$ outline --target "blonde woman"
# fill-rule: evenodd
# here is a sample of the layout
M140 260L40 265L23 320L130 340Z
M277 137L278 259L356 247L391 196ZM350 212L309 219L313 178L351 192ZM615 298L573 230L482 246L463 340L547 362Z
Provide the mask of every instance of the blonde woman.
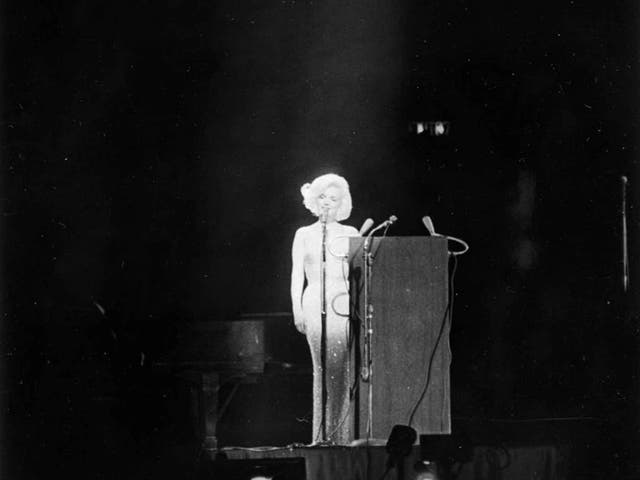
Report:
M352 203L348 183L343 177L330 173L319 177L301 187L304 205L318 220L310 225L299 228L296 232L292 248L291 294L293 315L296 328L306 336L310 348L313 367L313 423L312 443L324 442L347 445L351 440L352 422L350 408L348 264L346 260L348 249L348 237L360 235L356 228L338 223L350 217ZM321 350L322 318L322 284L324 280L326 328L325 380L326 388L326 400L323 399L323 378ZM322 270L323 248L323 231L325 232L324 251L325 264L324 275ZM323 403L325 404L323 425Z

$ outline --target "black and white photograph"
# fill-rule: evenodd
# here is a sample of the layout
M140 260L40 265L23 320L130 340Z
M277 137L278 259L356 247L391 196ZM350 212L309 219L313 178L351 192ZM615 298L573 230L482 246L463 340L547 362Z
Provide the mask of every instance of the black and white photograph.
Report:
M640 4L634 1L548 0L524 2L453 0L142 0L0 0L0 478L10 480L337 480L640 480Z

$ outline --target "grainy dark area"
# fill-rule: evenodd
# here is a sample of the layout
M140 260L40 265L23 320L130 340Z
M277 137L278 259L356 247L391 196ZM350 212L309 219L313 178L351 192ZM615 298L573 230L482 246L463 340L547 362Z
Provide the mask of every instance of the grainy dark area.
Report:
M459 259L451 336L453 417L488 419L573 418L608 423L599 434L607 467L622 475L640 474L632 448L639 439L638 348L639 217L639 9L637 2L555 1L522 2L420 1L201 1L163 0L134 2L3 0L1 17L1 280L2 468L8 478L173 478L192 467L199 454L189 426L188 400L175 380L150 368L154 360L173 347L181 331L195 322L236 319L240 314L289 311L290 246L296 227L311 222L299 193L300 185L329 170L347 177L355 204L350 224L397 215L391 235L423 235L422 215L431 215L437 231L465 239L472 249ZM242 387L221 428L222 442L255 444L307 442L311 404L309 376L294 379L272 376ZM626 294L622 287L622 177L629 179L626 194L631 283ZM287 319L280 338L301 365L309 364L302 338ZM450 121L448 136L410 133L411 121Z

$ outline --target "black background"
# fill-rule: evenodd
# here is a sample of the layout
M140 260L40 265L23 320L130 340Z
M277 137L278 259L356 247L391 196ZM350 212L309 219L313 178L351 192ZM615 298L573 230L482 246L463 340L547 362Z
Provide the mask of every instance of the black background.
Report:
M301 204L300 185L329 170L348 178L355 206L349 224L398 215L393 235L424 234L420 218L429 213L438 231L465 239L472 248L459 262L452 336L453 416L488 418L611 418L611 437L622 453L637 429L637 304L633 295L638 219L633 207L638 175L638 7L631 1L452 2L234 1L46 2L2 1L2 182L3 312L2 337L6 460L14 478L36 475L47 461L62 458L81 471L79 459L99 436L115 450L131 444L129 464L136 464L142 444L185 420L162 400L163 392L138 365L141 352L150 361L171 347L179 331L191 322L235 319L242 313L289 311L290 242L297 226L313 221ZM622 290L622 175L629 178L628 214L633 282L627 295ZM410 121L450 120L450 135L437 137L409 133ZM93 400L111 395L126 399L124 411L102 413ZM300 341L292 325L283 342Z

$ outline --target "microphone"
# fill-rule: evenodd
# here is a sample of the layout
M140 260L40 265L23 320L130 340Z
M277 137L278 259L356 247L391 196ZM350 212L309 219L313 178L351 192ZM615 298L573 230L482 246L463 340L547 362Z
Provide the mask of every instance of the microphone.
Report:
M374 233L379 230L383 228L389 227L391 225L396 221L397 221L397 217L395 215L391 215L388 219L383 222L370 231L366 237L364 243L364 251L366 252L368 248L369 244L369 242Z
M428 216L424 216L423 218L422 216L422 221L431 236L440 236L435 231L434 225L430 217Z
M328 215L328 208L322 208L322 209L319 216L320 221L322 224L326 224L327 223Z
M375 230L379 230L378 229L387 227L391 225L397 221L398 219L395 215L391 215L390 217L375 228Z
M396 222L398 219L395 215L391 215L388 220L385 221L385 226L389 226Z
M373 226L374 222L375 221L371 218L367 218L364 222L359 231L359 235L362 236Z
M398 220L398 219L395 215L391 215L388 219L381 223L372 230L371 230L367 236L367 240L377 231L383 228L387 228Z

